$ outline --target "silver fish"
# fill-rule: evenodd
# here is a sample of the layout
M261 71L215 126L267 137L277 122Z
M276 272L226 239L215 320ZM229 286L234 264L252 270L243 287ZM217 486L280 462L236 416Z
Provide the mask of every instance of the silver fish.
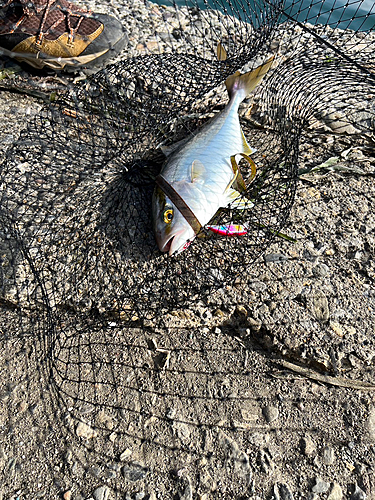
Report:
M189 245L201 228L209 222L219 209L223 207L241 205L241 193L233 188L236 180L242 180L235 159L237 155L243 156L251 163L249 156L254 151L247 142L240 125L238 113L239 105L261 80L271 66L273 57L249 73L241 74L239 71L227 78L226 85L230 100L223 111L199 130L193 137L177 145L166 161L156 181L152 205L154 231L157 244L161 252L169 252L169 255L181 253Z

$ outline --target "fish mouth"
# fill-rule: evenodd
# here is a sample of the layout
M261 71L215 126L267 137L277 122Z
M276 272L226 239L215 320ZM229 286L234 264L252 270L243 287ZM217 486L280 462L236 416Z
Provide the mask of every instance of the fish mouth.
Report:
M183 230L176 233L167 240L160 250L164 253L168 252L169 256L177 255L190 246L192 240L188 239L187 238L184 242L181 237L186 230Z
M161 249L161 252L166 253L166 252L170 252L170 250L173 238L174 238L174 236L170 238L164 245Z

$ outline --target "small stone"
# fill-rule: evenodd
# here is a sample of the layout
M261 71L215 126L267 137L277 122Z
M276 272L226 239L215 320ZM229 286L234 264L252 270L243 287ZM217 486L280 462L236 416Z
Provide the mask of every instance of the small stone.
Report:
M17 409L19 413L23 413L27 408L28 406L26 402L24 401L22 401L17 405Z
M106 469L104 473L104 476L108 479L113 479L117 477L116 471L108 469Z
M350 498L350 500L366 500L367 496L365 492L359 487L357 483L355 483L355 488Z
M333 331L337 336L342 337L344 336L344 333L342 328L338 322L332 321L330 322L330 326Z
M65 454L65 459L67 463L71 464L73 460L73 453L71 449L69 448L68 448Z
M103 411L100 411L97 418L98 418L98 422L100 425L104 424L107 430L113 430L114 426L114 424L112 418Z
M109 500L110 490L107 486L102 486L94 490L93 495L94 500Z
M181 441L183 443L188 444L190 441L190 430L188 425L180 421L174 421L173 424L173 430L174 432Z
M294 497L288 485L283 483L279 483L274 485L273 492L273 496L274 500L294 500Z
M313 297L313 311L316 318L323 323L327 322L329 319L330 315L327 297L324 294L324 293L318 290L319 291L316 291Z
M331 465L334 463L335 457L334 449L331 447L328 446L323 449L322 458L322 462L326 465Z
M245 408L240 409L241 415L243 420L247 422L253 422L257 421L260 416L260 408L258 407L254 404L255 405L249 405Z
M342 500L343 496L343 493L341 488L339 484L335 483L334 483L332 488L327 498L327 500Z
M112 432L109 436L109 440L113 443L115 442L117 438L117 434L114 432Z
M236 312L237 316L245 318L248 316L248 312L245 307L241 305L237 305L236 310Z
M267 449L263 450L260 450L259 456L259 460L262 471L268 475L270 475L274 472L275 468L274 461L273 463L271 452Z
M97 437L97 432L87 424L83 423L85 422L81 422L77 425L76 430L76 435L85 439L91 439Z
M301 439L300 444L302 452L307 456L311 456L315 455L316 451L316 446L310 435L307 435Z
M185 476L184 479L184 486L182 490L179 494L179 500L192 500L192 497L193 493L191 480L189 476Z
M329 488L329 483L325 482L325 481L318 477L316 477L315 481L315 485L313 486L311 491L318 494L327 492Z
M134 497L134 500L143 500L145 497L145 493L143 491L139 491L141 492L136 493Z
M96 478L100 477L101 475L101 469L93 466L88 469L88 473L92 476Z
M72 495L70 490L66 491L63 495L63 499L66 500L71 500L71 495Z
M120 461L124 461L128 459L131 455L132 454L132 450L128 448L121 453L120 458L119 456Z
M371 441L375 441L375 408L373 407L372 407L369 412L369 415L367 421L367 429L368 437L369 437Z
M313 267L312 270L313 273L315 277L324 277L328 275L329 273L329 268L326 264L322 263L319 263Z
M264 261L267 263L280 262L284 262L290 259L289 258L289 257L283 254L277 253L273 253L275 254L268 254L264 256Z
M125 479L127 479L134 482L145 478L148 472L148 468L136 463L135 463L128 466L124 466L122 469L122 473Z
M251 317L249 317L247 318L247 322L249 325L251 330L255 332L260 330L262 326L262 322Z
M278 419L279 413L277 407L270 405L266 405L262 410L262 412L268 424Z

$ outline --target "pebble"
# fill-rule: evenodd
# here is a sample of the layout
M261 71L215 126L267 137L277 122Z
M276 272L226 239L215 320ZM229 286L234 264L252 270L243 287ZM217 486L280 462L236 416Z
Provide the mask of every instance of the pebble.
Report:
M266 405L262 410L262 412L268 424L278 419L279 413L279 411L277 407L270 405Z
M316 446L310 435L306 435L301 439L300 444L302 452L307 456L311 456L315 455L316 451Z
M185 484L183 489L179 494L179 500L192 500L193 491L192 486L191 480L189 476L185 476L184 478L184 482Z
M262 322L259 320L249 317L247 318L247 322L249 325L251 330L255 332L260 330L262 326Z
M275 469L275 467L271 454L268 449L264 450L260 450L259 459L262 471L266 474L269 475L273 473Z
M375 408L371 408L369 412L369 415L367 421L367 427L368 437L371 441L375 441Z
M294 500L294 497L288 485L282 483L278 483L274 485L273 492L273 499L276 500Z
M248 316L248 312L246 308L242 305L237 305L235 311L237 316L245 318Z
M318 494L322 493L326 493L328 491L330 484L318 477L316 477L315 481L315 485L313 486L311 491L314 493L318 493Z
M335 483L334 483L332 488L327 498L327 500L342 500L343 498L343 493L341 488L339 484Z
M94 500L108 500L110 495L110 489L106 486L102 486L94 490L93 495Z
M132 450L128 448L121 453L120 458L119 456L120 461L124 461L128 459L131 455L132 454Z
M63 496L63 500L71 500L71 491L69 490L65 492Z
M117 438L117 434L114 432L112 432L109 436L109 440L113 443L115 442Z
M69 448L68 448L65 455L65 459L68 464L71 464L73 460L73 453L71 449Z
M124 466L122 469L122 473L125 479L127 479L134 482L145 478L149 470L148 468L139 464L134 463L128 466Z
M314 314L317 319L323 323L326 323L329 319L330 315L327 297L326 297L324 293L318 290L313 296L313 308Z
M329 274L330 270L328 266L326 264L322 263L319 263L313 267L312 270L313 273L315 277L325 277Z
M103 411L100 411L98 415L98 420L99 424L104 424L107 429L109 430L113 430L114 426L114 424L112 418Z
M287 255L276 253L272 254L268 254L264 256L264 260L266 263L283 262L284 262L290 259L289 258Z
M366 500L367 496L365 492L359 487L357 483L355 483L355 487L354 491L350 497L350 500Z
M241 450L237 442L227 435L222 431L220 431L219 438L220 445L225 449L225 453L232 459L236 467L239 474L249 482L251 481L252 472L250 466L249 456L245 452Z
M190 429L188 425L182 422L178 421L174 421L172 427L173 425L173 428L174 432L181 441L183 443L187 445L190 441Z
M134 497L134 500L143 500L145 497L145 492L141 491L139 492L137 492Z
M101 476L101 469L98 467L93 466L88 469L88 473L92 476L97 478Z
M91 439L97 437L97 432L87 424L83 423L85 422L79 422L76 428L76 435L85 439Z
M108 469L106 469L104 473L105 477L108 479L112 479L116 478L117 474L116 475L116 471Z
M335 459L335 453L333 448L328 446L324 448L322 454L322 460L325 465L331 465L334 463Z

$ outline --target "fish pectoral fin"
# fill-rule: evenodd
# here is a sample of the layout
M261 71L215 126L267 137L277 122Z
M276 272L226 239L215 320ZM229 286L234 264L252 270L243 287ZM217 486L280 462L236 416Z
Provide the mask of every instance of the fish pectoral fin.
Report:
M225 193L226 197L226 201L230 206L230 208L234 209L243 210L248 209L253 207L254 205L250 200L245 197L241 195L241 193L233 189L229 188L230 189L227 189Z
M200 160L194 160L191 165L191 172L190 174L192 183L195 182L204 176L205 170L205 168L203 164Z

